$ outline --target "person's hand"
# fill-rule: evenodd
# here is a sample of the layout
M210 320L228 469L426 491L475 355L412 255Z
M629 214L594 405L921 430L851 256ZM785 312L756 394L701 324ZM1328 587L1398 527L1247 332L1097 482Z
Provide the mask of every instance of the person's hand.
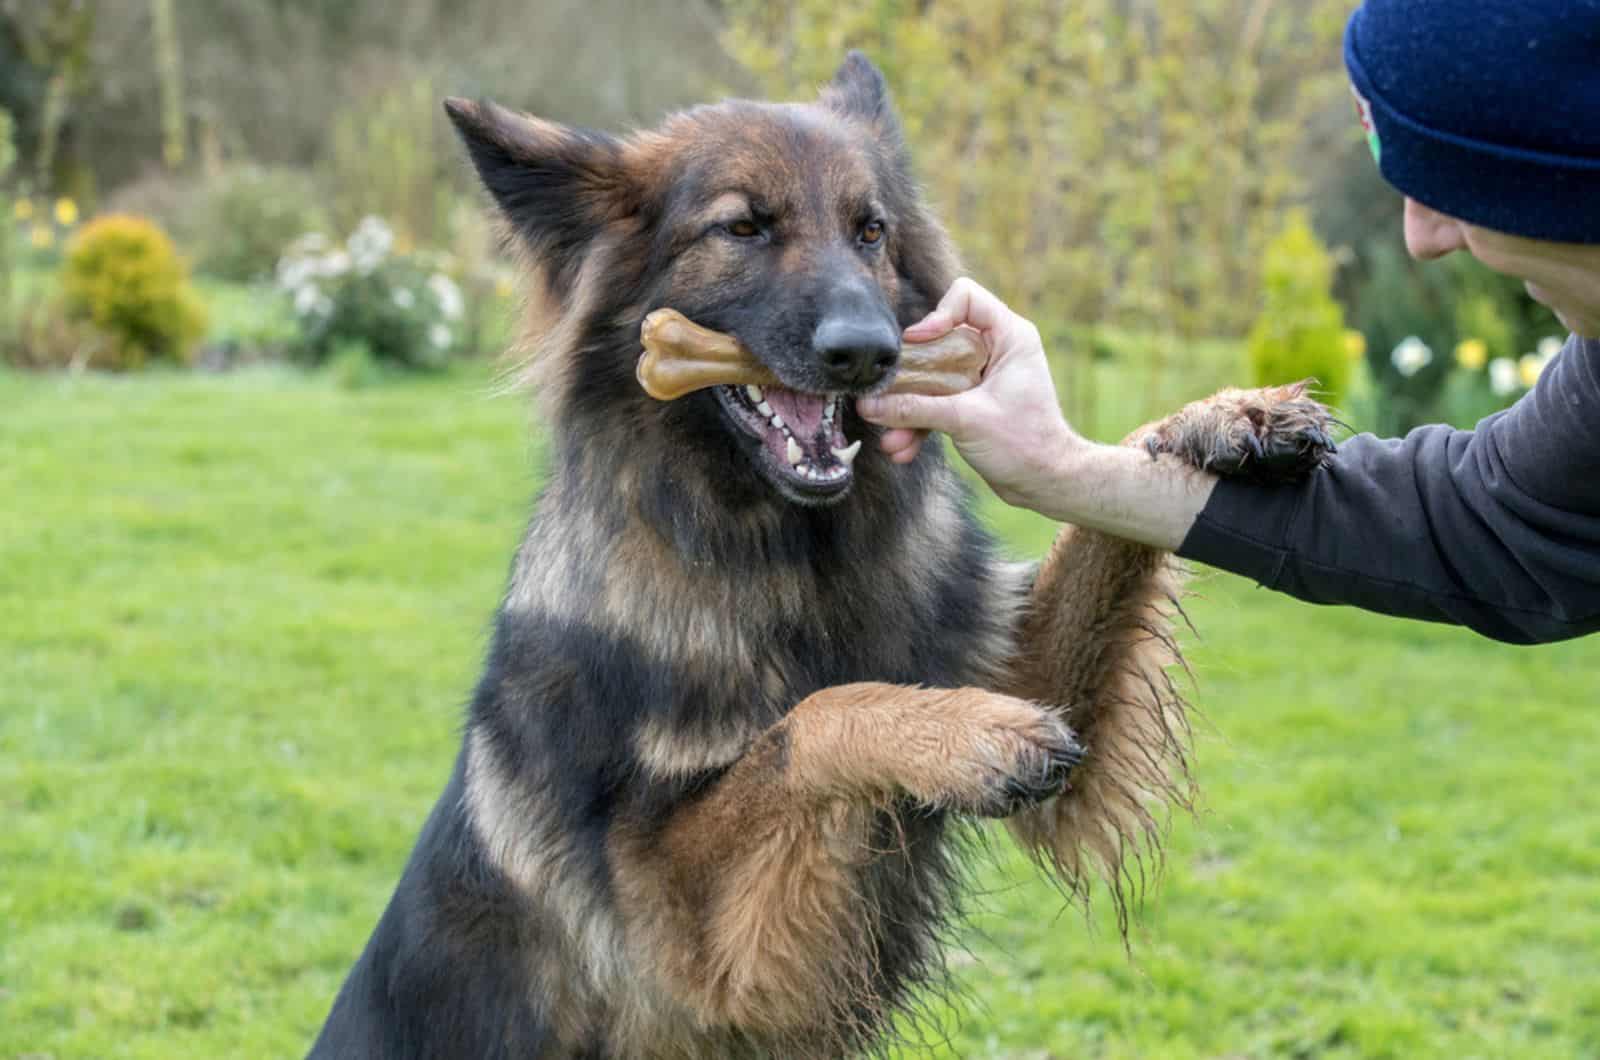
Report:
M879 445L896 463L908 463L916 456L929 429L947 434L963 457L1006 502L1037 509L1058 490L1062 464L1075 448L1086 445L1062 417L1038 329L973 280L962 278L955 282L934 311L903 333L908 341L930 341L965 323L981 332L990 354L980 385L950 398L902 394L859 399L856 410L870 422L891 428L883 434Z

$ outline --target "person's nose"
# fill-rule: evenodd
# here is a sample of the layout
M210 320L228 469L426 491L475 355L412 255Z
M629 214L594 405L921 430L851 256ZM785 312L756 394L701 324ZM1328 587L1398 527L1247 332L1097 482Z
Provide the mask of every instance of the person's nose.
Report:
M1465 231L1460 221L1407 197L1404 208L1404 236L1409 255L1419 260L1432 260L1466 248Z

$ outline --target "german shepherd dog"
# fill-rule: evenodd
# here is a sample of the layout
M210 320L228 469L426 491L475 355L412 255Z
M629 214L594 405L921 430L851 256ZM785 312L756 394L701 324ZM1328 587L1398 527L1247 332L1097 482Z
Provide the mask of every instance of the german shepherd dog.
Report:
M516 557L452 776L367 947L344 984L311 1054L315 1058L578 1058L829 1057L881 1050L902 1014L943 977L939 946L956 915L962 844L976 818L1006 818L1014 836L1072 892L1097 873L1124 884L1135 851L1151 849L1162 804L1188 799L1184 707L1166 671L1178 659L1170 631L1178 581L1168 554L1067 527L1040 568L1002 562L933 440L909 466L891 465L852 402L893 375L902 327L924 316L959 275L950 241L919 198L881 73L854 53L813 103L727 102L688 110L626 140L565 127L482 103L451 100L445 106L530 273L528 342L553 437L550 477ZM1319 406L1290 389L1221 395L1137 436L1154 454L1244 473L1297 472L1316 462L1325 420ZM759 393L722 386L660 404L634 381L642 317L661 306L738 337L784 384Z

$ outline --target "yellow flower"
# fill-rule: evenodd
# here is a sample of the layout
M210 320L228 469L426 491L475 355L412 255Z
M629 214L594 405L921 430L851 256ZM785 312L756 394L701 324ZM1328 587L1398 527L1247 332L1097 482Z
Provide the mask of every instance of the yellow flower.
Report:
M76 224L79 218L79 211L75 201L67 197L62 197L57 199L54 205L54 215L57 223L64 227L70 227Z
M1518 367L1519 379L1523 387L1530 389L1536 384L1543 370L1546 361L1535 353L1526 353L1518 360Z
M15 219L19 221L26 221L31 220L34 215L34 209L32 201L27 198L20 198L15 202L13 210Z
M1354 361L1360 360L1365 356L1367 347L1365 337L1360 331L1349 329L1343 333L1343 347L1347 359Z
M1480 370L1487 364L1488 356L1487 345L1482 339L1470 338L1459 343L1455 349L1455 358L1458 364L1469 370L1474 371Z
M30 230L30 244L36 249L47 249L53 246L55 241L54 231L47 225L35 223Z

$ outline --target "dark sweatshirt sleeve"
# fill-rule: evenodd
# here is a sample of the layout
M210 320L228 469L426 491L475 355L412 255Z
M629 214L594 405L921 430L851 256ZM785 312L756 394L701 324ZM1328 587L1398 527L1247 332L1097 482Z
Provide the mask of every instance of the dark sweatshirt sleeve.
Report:
M1253 578L1265 586L1316 604L1346 604L1391 615L1465 625L1488 637L1517 644L1554 641L1600 631L1600 341L1573 338L1542 374L1537 386L1517 404L1464 432L1441 425L1419 428L1400 440L1361 435L1344 443L1328 464L1297 484L1273 487L1221 481L1180 548L1179 555Z

